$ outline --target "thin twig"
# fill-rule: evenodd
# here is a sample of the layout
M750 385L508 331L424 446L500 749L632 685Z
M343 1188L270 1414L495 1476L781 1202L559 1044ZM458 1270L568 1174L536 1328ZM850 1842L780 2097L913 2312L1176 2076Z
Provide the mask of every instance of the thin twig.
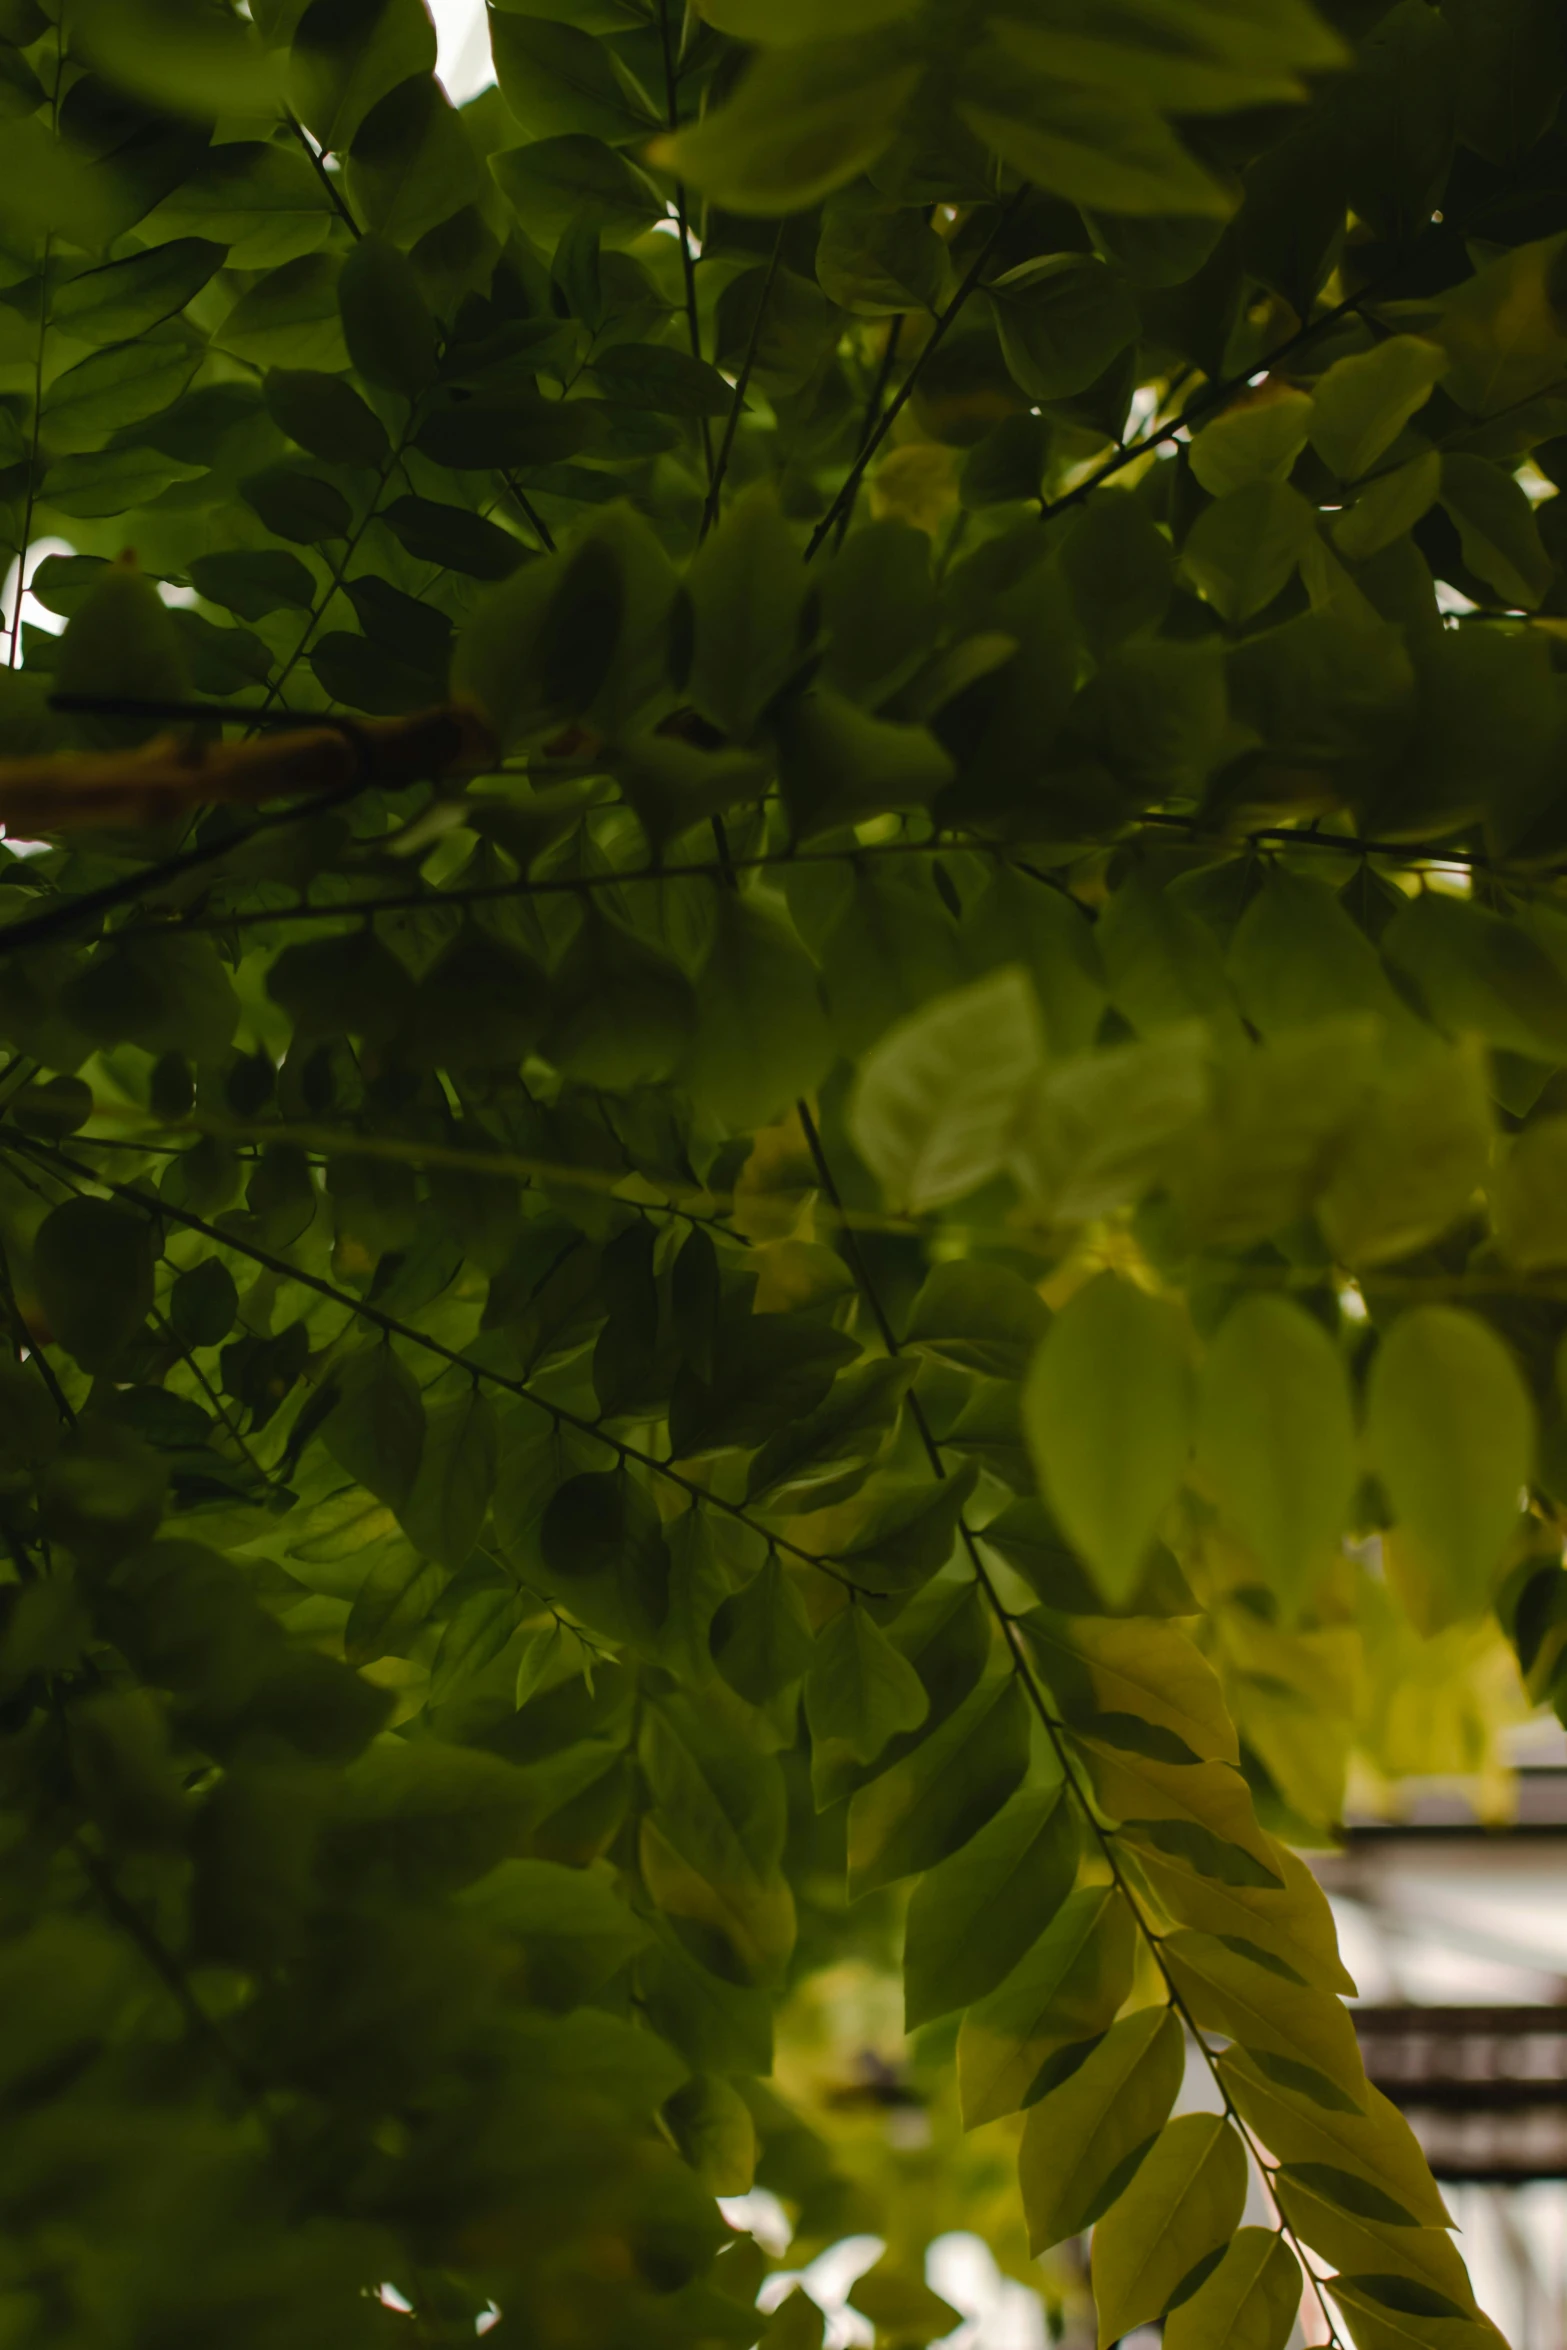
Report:
M877 426L896 364L906 320L905 314L897 313L891 319L882 357L866 403L858 446L861 451L867 447ZM855 493L843 507L836 528L836 544L841 546L851 523L858 492L857 482Z
M284 119L306 154L339 217L357 242L363 232L354 217L334 176L327 167L324 150L319 147L292 111L284 108Z
M888 403L855 460L846 479L807 543L806 560L813 558L836 525L840 513L854 503L862 477L915 388L922 371L979 284L993 250L1031 191L1026 183L1015 192L1001 212L948 303L936 319L930 335L899 388Z
M700 362L703 358L701 330L686 188L683 180L677 177L674 181L678 236L682 262L688 335L692 358ZM658 0L658 15L664 71L667 126L672 136L677 136L680 128L678 77L669 12L669 0ZM710 495L716 469L710 418L704 413L700 419L700 430Z
M704 539L719 517L721 493L759 348L763 325L782 256L785 222L780 222L758 302L714 467L700 527L700 538Z
M555 1422L600 1443L624 1464L630 1463L752 1529L772 1547L870 1599L888 1596L857 1584L828 1558L812 1553L776 1534L740 1504L730 1501L641 1448L605 1432L602 1426L535 1392L530 1386L450 1347L425 1332L230 1231L220 1229L194 1213L101 1174L55 1147L24 1136L6 1137L4 1148L19 1151L47 1166L61 1168L114 1194L152 1219L171 1221L328 1300L353 1316L531 1405Z

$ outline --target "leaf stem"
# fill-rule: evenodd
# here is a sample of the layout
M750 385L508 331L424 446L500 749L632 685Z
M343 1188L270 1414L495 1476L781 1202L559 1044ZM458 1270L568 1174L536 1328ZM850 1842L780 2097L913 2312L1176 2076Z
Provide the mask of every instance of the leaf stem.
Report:
M937 317L931 332L905 378L870 431L845 480L807 544L806 560L813 558L837 524L840 514L852 507L863 475L913 392L925 365L941 344L954 321L979 285L992 251L1031 191L1026 182L1009 198L945 308Z
M1174 1980L1154 1930L1126 1876L1110 1829L1101 1821L1066 1746L1061 1723L1050 1713L1017 1626L1002 1604L965 1512L956 1521L977 1582L997 1623L1026 1698L1036 1714L1067 1783L1164 1982L1169 2002L1205 2061L1231 2121L1271 2195L1271 2169L1236 2108L1215 2057ZM903 1352L877 1292L855 1233L844 1227L844 1253L888 1355L897 1358ZM841 1217L844 1206L808 1105L803 1099L796 1106L811 1157L824 1190ZM907 1404L935 1479L945 1483L948 1470L915 1387L907 1390ZM1318 2280L1293 2231L1279 2213L1280 2228L1311 2283L1330 2329L1335 2325ZM1330 2330L1330 2344L1340 2341L1336 2330Z

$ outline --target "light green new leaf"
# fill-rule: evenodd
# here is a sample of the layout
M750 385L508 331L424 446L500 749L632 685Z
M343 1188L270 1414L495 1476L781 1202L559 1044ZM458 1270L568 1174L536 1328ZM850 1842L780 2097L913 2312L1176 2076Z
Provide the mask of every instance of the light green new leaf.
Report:
M1084 1556L1109 1600L1125 1599L1137 1585L1164 1513L1179 1491L1190 1451L1193 1431L1193 1381L1187 1340L1177 1310L1113 1275L1102 1274L1074 1297L1047 1332L1024 1392L1024 1424L1046 1493L1069 1538Z
M1030 2107L1019 2149L1019 2182L1033 2257L1094 2224L1127 2187L1167 2121L1185 2072L1185 2040L1180 2021L1170 2007L1149 2005L1118 2021L1069 2076Z
M1166 1758L1238 1763L1237 1739L1215 1670L1183 1630L1167 1622L1068 1613L1042 1607L1022 1618L1030 1645L1061 1714L1073 1727L1107 1738L1115 1724L1115 1742L1136 1744L1138 1725L1146 1734L1146 1752L1174 1743L1185 1750L1185 1757L1170 1752Z
M1073 1886L1079 1854L1078 1813L1063 1781L1040 1791L1026 1786L969 1844L926 1874L916 1888L908 1908L904 1952L905 2029L911 2031L933 2018L979 2001L999 1985L1048 1927Z
M1224 1511L1254 1551L1290 1614L1305 1600L1314 1575L1329 1561L1345 1528L1356 1483L1355 1433L1345 1364L1319 1321L1285 1298L1251 1297L1234 1308L1207 1349L1199 1381L1198 1460Z
M1101 1885L1076 1891L1061 1907L1041 1937L996 1990L966 2012L958 2038L958 2081L964 2128L1026 2108L1056 2084L1055 2063L1105 2033L1130 1988L1138 1933L1132 1912L1118 1888Z
M849 1129L856 1148L896 1204L917 1212L949 1203L991 1180L1008 1166L1030 1088L1044 1071L1044 1040L1033 990L1022 971L1013 966L920 1010L893 1028L864 1058L850 1104Z
M1243 2142L1225 2114L1190 2114L1168 2124L1138 2170L1130 2188L1095 2230L1092 2252L1092 2276L1101 2350L1138 2326L1162 2317L1187 2276L1233 2235L1242 2214L1247 2186L1247 2160Z
M1218 2266L1193 2295L1171 2312L1164 2329L1165 2350L1285 2350L1300 2310L1303 2282L1299 2263L1283 2238L1268 2228L1250 2227L1239 2230Z
M1382 1340L1371 1371L1367 1436L1372 1463L1423 1567L1450 1616L1475 1616L1486 1607L1505 1545L1517 1519L1521 1492L1532 1472L1535 1436L1533 1403L1510 1351L1488 1325L1472 1313L1445 1306L1422 1306L1403 1313Z

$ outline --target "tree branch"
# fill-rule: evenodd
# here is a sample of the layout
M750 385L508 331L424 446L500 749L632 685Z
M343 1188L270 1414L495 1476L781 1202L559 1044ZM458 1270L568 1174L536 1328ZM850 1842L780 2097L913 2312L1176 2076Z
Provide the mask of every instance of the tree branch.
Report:
M53 1146L15 1134L5 1139L4 1147L101 1187L154 1220L173 1221L289 1281L304 1287L388 1335L396 1337L545 1413L558 1427L568 1427L602 1445L623 1464L631 1463L685 1493L691 1499L749 1527L774 1548L870 1599L888 1596L855 1584L827 1558L809 1552L760 1523L745 1507L730 1501L641 1448L609 1434L597 1423L537 1394L526 1382L492 1369L396 1317L247 1240L220 1229L195 1214L101 1174Z

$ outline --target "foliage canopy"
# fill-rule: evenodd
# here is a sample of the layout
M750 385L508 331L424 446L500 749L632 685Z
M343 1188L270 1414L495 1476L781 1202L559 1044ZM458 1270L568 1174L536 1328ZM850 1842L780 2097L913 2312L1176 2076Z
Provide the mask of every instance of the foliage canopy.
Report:
M786 2202L801 2250L864 2229L888 2246L855 2298L886 2350L918 2350L954 2320L922 2276L927 2241L969 2223L1056 2302L1077 2290L1061 2247L1090 2227L1100 2342L1161 2319L1172 2350L1283 2350L1304 2284L1344 2344L1492 2341L1413 2137L1361 2072L1329 1910L1295 1849L1331 1835L1348 1768L1474 1768L1499 1670L1551 1695L1567 1620L1567 1033L1567 505L1567 18L1554 0L707 0L496 0L496 90L454 110L420 0L0 0L0 519L58 636L11 611L0 705L0 816L41 839L0 869L0 1823L0 2336L8 2350L305 2350L381 2341L747 2346L767 2257L715 2205L759 2180ZM796 2295L767 2324L773 2350L817 2350L821 2316Z

